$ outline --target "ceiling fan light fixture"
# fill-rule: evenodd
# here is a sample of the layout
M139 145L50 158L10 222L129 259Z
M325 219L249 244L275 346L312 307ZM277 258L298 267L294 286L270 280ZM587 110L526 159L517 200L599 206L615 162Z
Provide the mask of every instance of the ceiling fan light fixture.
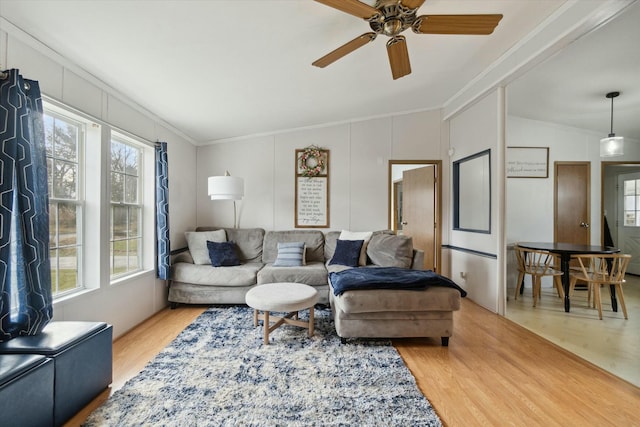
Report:
M624 137L620 136L616 137L613 131L613 99L619 96L620 92L615 91L606 94L606 98L611 99L611 126L609 136L600 140L600 157L607 157L622 156L624 153Z

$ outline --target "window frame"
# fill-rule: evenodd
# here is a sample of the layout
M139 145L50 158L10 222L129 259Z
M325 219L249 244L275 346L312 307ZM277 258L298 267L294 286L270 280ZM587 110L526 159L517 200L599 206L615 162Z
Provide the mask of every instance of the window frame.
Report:
M85 252L84 236L85 216L85 148L87 140L87 131L90 121L60 106L44 101L43 106L43 120L50 116L54 121L59 120L76 127L77 131L76 162L77 169L76 178L75 198L62 198L54 196L54 173L47 174L47 178L49 190L49 198L48 202L50 218L54 207L56 212L55 221L55 243L52 245L52 238L51 221L49 233L50 238L49 247L50 264L53 266L55 260L55 268L51 268L51 290L54 300L85 290L84 260ZM60 245L60 219L58 214L60 210L60 204L67 204L76 206L76 230L75 228L76 240L75 244L69 245ZM76 271L75 284L73 288L60 291L60 258L59 251L74 247L76 251ZM52 165L56 160L70 162L70 160L55 155L55 150L52 149L51 154L46 153L47 165L51 159ZM55 259L51 255L52 251L56 251ZM50 177L53 182L48 182Z
M47 95L43 94L44 115L52 113L85 125L83 149L78 151L78 160L82 165L81 172L83 176L82 184L78 186L78 196L81 196L82 224L78 226L78 237L82 243L79 253L77 287L70 291L53 295L53 304L63 304L86 293L107 288L113 285L127 285L142 275L151 274L155 271L155 222L155 190L154 167L155 156L154 143L148 140L88 114ZM111 220L110 155L111 139L114 134L134 145L140 150L143 169L139 170L138 204L141 208L138 225L140 234L138 256L138 268L115 277L111 277L110 254L110 234Z
M145 206L145 197L144 193L146 169L145 152L148 144L133 137L126 135L122 132L112 129L109 140L109 165L108 169L109 175L109 188L107 198L109 205L109 277L112 284L128 277L143 272L145 263L145 232L144 228ZM113 169L112 160L112 146L114 142L133 148L137 151L138 155L137 175L129 174L125 171L117 171ZM116 238L114 234L114 210L119 207L125 207L127 218L127 236L123 238ZM127 269L120 273L114 273L116 262L113 247L116 242L126 242ZM113 201L112 176L115 172L123 176L123 196L121 201ZM135 203L126 201L126 178L134 176L137 180L136 190L137 198ZM133 237L128 236L130 229L129 215L132 209L137 209L137 235ZM131 241L137 241L137 267L129 269L130 253L129 249Z

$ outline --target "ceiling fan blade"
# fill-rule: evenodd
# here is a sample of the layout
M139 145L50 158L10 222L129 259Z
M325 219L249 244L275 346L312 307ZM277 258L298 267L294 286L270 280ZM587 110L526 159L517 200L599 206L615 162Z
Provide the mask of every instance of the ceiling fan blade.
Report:
M411 73L411 70L408 52L405 37L401 36L396 36L387 41L387 48L392 74L394 80L402 77Z
M413 31L420 34L453 34L476 35L487 35L492 33L502 18L502 14L479 14L475 15L425 15L419 16L413 26Z
M316 1L339 10L346 13L365 19L369 19L374 16L379 14L379 11L373 7L367 4L361 2L357 0L314 0Z
M370 42L376 38L377 34L373 32L362 34L362 35L350 41L317 60L312 63L312 65L323 68L329 65L337 60Z
M403 6L409 9L416 9L420 7L424 4L425 0L402 0L401 3Z

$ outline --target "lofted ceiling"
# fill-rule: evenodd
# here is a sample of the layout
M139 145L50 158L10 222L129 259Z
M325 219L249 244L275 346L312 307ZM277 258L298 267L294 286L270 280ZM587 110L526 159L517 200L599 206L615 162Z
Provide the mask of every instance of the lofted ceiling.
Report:
M392 79L383 36L323 69L311 66L312 62L346 42L370 30L365 21L311 0L128 0L0 0L0 15L78 66L156 115L199 144L297 128L412 111L440 108L462 88L561 6L566 0L427 0L418 14L476 14L499 13L505 16L490 36L445 35L420 35L405 31L413 73L398 80ZM570 80L562 88L573 87L573 92L553 90L546 85L544 91L514 87L510 104L519 115L545 119L540 112L576 94L580 95L576 105L585 105L585 97L594 97L593 110L609 112L604 93L610 90L621 90L620 107L632 90L607 84L593 85L594 80L585 77L581 82ZM537 72L557 60L553 58L519 80L544 85L545 76ZM557 99L545 98L537 112L533 105L538 103L539 93L557 92ZM588 61L603 74L601 65L609 60L599 54ZM574 64L571 60L551 70L559 74L558 68ZM570 107L565 114L575 116L580 113ZM517 107L519 99L526 99L526 106ZM636 25L635 32L627 38L639 39ZM608 133L607 118L603 126ZM582 69L592 68L580 63Z
M561 124L597 132L604 137L609 133L611 124L611 101L604 96L609 92L620 91L620 96L614 99L613 129L616 135L640 141L640 35L640 2L635 2L603 26L582 37L508 86L508 99L509 113L522 117Z

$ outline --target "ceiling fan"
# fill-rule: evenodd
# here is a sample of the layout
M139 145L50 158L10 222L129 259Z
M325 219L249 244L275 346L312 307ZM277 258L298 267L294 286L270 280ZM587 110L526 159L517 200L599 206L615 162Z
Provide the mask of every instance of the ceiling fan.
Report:
M426 0L376 0L375 7L357 0L314 0L318 2L363 19L369 22L372 32L365 33L341 46L311 64L323 68L372 41L380 34L388 36L387 50L393 78L395 80L411 73L411 69L405 37L399 34L409 28L418 34L444 34L487 35L492 33L502 18L502 14L446 15L425 15L417 16L417 11Z

